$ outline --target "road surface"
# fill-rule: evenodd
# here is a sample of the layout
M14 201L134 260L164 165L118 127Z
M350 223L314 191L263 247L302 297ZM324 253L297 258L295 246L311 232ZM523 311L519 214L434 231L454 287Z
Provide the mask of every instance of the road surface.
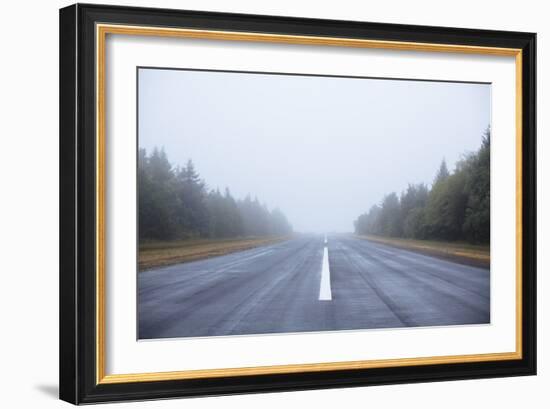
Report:
M464 265L360 239L350 235L331 235L327 237L311 235L297 237L284 242L218 257L144 271L138 274L138 304L139 338L188 337L335 330L341 330L490 323L490 270Z

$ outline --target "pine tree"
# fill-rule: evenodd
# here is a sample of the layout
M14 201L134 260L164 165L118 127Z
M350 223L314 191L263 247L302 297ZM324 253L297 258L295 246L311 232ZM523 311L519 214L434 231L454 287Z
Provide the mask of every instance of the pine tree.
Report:
M433 185L437 185L436 184L444 181L449 177L450 173L449 173L445 159L443 159L441 163L438 171L434 180Z
M483 243L489 243L490 239L490 135L490 128L487 128L483 137L482 144L479 152L470 159L470 165L467 173L465 185L465 190L468 196L463 227L464 234L469 241Z

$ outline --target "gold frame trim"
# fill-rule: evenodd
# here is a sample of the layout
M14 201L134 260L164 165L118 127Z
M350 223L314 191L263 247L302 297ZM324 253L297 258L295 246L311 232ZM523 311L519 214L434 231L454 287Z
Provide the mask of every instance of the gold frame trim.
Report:
M511 360L522 359L522 178L522 49L442 44L373 40L310 36L301 36L259 33L138 26L107 24L96 24L96 31L96 189L97 196L96 233L96 384L105 384L192 379L272 374L288 374L292 373L409 366ZM516 348L514 352L373 360L359 361L329 362L309 364L285 365L162 372L105 375L105 263L104 253L105 247L105 43L107 34L172 37L217 40L277 43L413 51L459 53L507 56L514 56L516 68Z

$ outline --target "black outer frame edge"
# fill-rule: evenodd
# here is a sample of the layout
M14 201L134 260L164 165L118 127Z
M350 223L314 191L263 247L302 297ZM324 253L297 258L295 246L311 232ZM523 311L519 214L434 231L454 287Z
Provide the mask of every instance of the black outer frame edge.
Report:
M60 39L61 78L60 83L60 174L61 183L60 260L61 265L60 302L60 398L75 404L103 402L301 390L527 375L536 374L536 315L535 249L536 241L535 174L536 170L535 153L535 34L528 33L371 23L159 9L78 4L61 10ZM180 27L303 35L312 35L389 40L518 48L523 49L523 110L524 114L523 175L524 277L523 300L523 360L319 372L308 373L244 376L225 378L96 385L95 346L95 54L95 24L99 22L106 23Z
M59 398L68 402L76 403L78 392L76 382L77 376L76 295L76 275L75 264L76 260L75 221L76 210L75 195L76 136L75 132L76 120L76 96L77 92L76 83L76 6L70 6L60 10L59 19L59 30L60 34L59 45L60 49L59 58L60 69L59 76L59 93L60 97L59 106L60 123L59 134L59 170L60 186L59 193L60 213L59 272L60 276L59 284Z
M523 175L522 182L523 191L522 204L523 208L522 221L524 229L522 246L523 262L522 268L523 278L522 298L523 316L523 359L525 363L531 370L531 374L535 375L537 370L536 352L537 342L537 316L536 312L537 294L536 284L537 256L537 194L536 169L537 165L536 156L536 34L532 34L529 40L522 49L522 110L523 114L522 133L523 138L522 155Z
M412 25L325 19L248 14L155 8L110 6L79 3L80 7L86 9L90 17L98 16L97 21L105 23L195 28L296 35L313 35L350 38L365 38L379 40L449 44L476 45L511 48L521 48L535 33L431 26ZM322 26L322 32L318 31Z

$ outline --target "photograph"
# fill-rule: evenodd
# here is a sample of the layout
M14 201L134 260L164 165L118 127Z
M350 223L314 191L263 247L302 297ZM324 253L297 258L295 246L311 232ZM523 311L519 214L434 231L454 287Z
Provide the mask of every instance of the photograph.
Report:
M59 115L45 114L59 129L57 149L58 165L58 218L59 237L59 284L59 305L55 317L60 329L53 339L58 357L59 399L78 404L249 394L272 399L279 392L452 381L492 382L489 378L537 375L537 222L537 40L536 25L510 26L499 13L481 13L482 23L443 12L431 19L430 25L366 10L296 13L215 8L208 10L85 4L73 4L58 10L59 81L41 81L58 88Z
M491 324L490 234L491 228L491 83L264 72L221 71L165 67L137 67L137 206L138 210L137 339L226 336Z

